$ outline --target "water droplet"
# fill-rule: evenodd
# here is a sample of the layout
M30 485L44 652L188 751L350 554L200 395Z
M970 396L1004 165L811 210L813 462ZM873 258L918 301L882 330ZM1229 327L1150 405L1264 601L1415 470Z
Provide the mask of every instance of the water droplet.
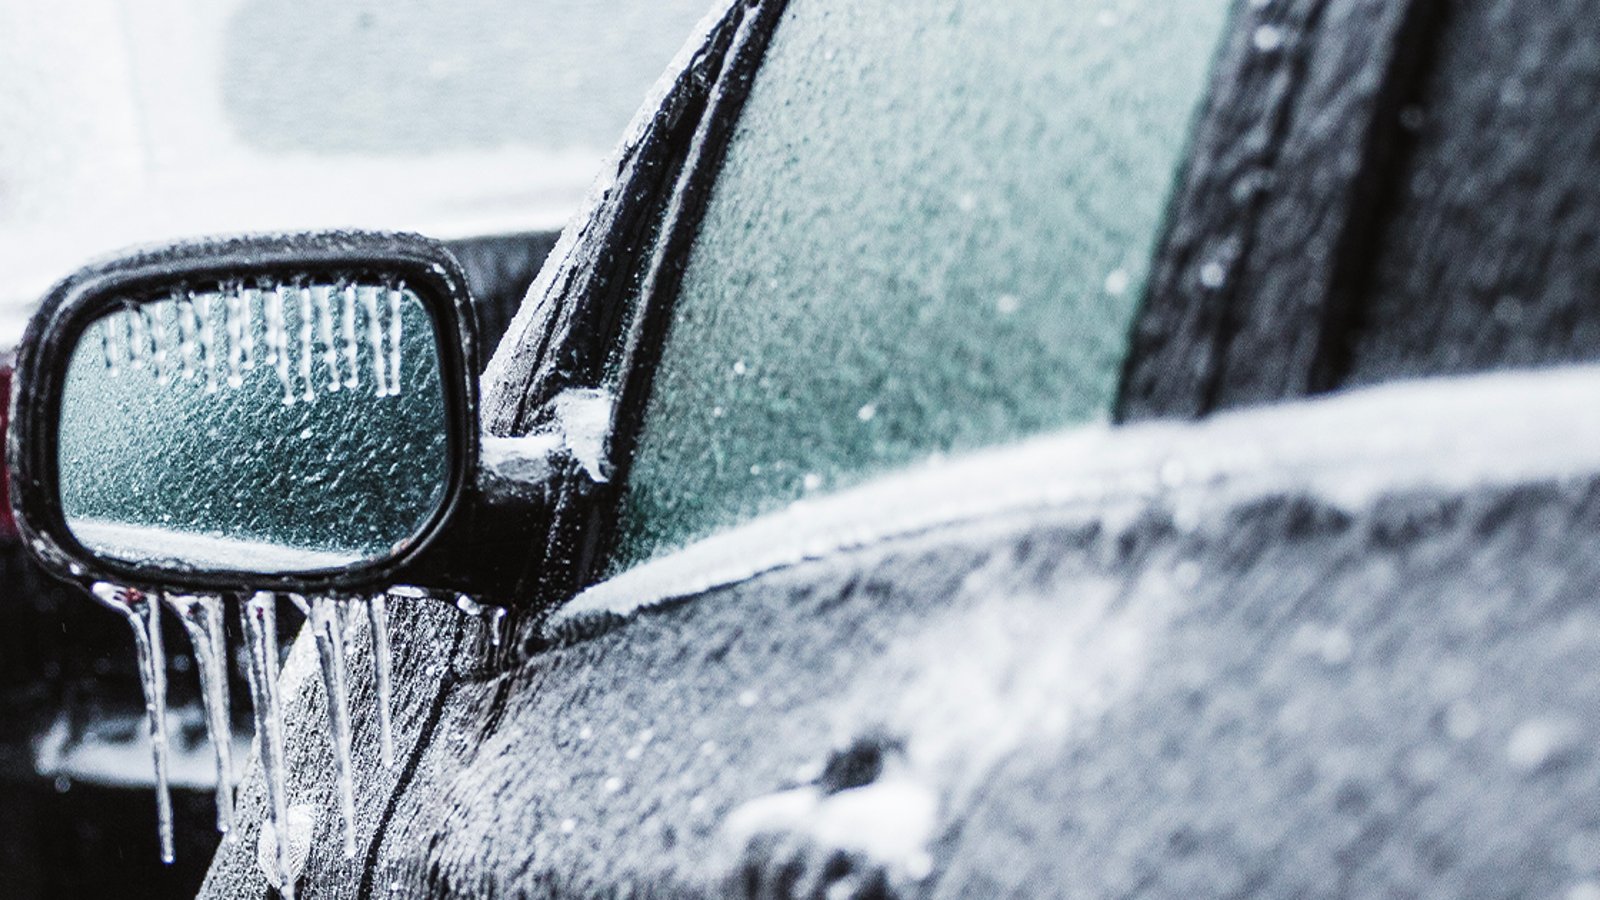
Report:
M997 298L995 306L998 313L1007 316L1014 314L1020 309L1021 303L1020 299L1014 295L1010 294L1003 294Z
M1272 52L1281 48L1285 41L1285 35L1282 29L1273 25L1261 25L1256 28L1252 35L1252 43L1257 50L1263 52Z
M606 779L603 784L603 790L607 793L615 793L621 790L623 786L623 780L619 777L613 776Z
M1204 264L1200 272L1201 285L1208 289L1215 290L1223 286L1227 277L1227 269L1221 262L1213 260Z
M857 412L857 417L859 421L864 422L872 421L876 416L878 411L875 404L869 403L861 406Z
M1104 283L1104 289L1108 294L1119 296L1125 293L1130 285L1130 275L1126 270L1118 268L1107 274Z
M803 486L806 491L814 491L820 489L823 484L823 479L821 475L816 473L809 473L804 476L803 482Z
M732 371L735 376L742 376L746 374L747 368L745 361L741 359L735 361L732 366Z
M739 694L737 700L738 704L742 707L749 708L755 706L759 701L759 696L757 692L753 690L747 689Z
M1575 730L1564 722L1543 718L1533 718L1523 722L1514 729L1507 743L1507 756L1512 766L1522 772L1529 773L1539 770L1567 751L1574 739Z

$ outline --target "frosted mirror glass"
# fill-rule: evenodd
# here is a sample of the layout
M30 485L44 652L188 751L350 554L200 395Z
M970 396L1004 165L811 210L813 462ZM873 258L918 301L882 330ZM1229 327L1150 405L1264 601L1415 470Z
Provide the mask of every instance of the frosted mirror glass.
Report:
M339 282L256 287L226 286L119 306L86 327L72 355L63 388L58 437L60 499L67 526L82 545L101 556L136 564L213 571L291 573L333 568L387 556L425 525L444 497L450 473L445 395L434 325L426 305L405 285Z

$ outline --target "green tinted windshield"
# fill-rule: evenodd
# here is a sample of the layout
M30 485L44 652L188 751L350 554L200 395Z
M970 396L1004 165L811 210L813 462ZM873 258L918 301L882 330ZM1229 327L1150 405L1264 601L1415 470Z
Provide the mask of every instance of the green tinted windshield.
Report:
M816 491L826 491L940 453L965 451L1108 416L1150 257L1227 14L1226 0L860 3L856 0L791 0L748 100L688 265L625 496L614 569L636 563Z

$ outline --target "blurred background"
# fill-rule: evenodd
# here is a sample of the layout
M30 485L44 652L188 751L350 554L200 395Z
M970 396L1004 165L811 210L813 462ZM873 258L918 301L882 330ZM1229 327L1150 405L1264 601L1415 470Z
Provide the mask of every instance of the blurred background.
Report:
M36 303L51 284L94 257L132 245L227 232L347 227L417 231L450 242L472 282L487 357L545 255L652 86L710 8L706 0L478 0L317 3L304 0L66 0L49 4L0 0L0 289L0 374ZM196 890L215 847L211 765L187 640L168 616L178 862L169 868L158 862L150 762L131 638L122 618L36 570L0 512L0 898L188 896ZM248 758L249 706L238 668L232 682L240 769Z

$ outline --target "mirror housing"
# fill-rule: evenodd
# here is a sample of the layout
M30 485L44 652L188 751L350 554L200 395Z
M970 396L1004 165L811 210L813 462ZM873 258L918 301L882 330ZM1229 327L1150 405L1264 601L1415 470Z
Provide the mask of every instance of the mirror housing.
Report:
M414 235L360 232L237 237L177 244L139 251L89 265L53 287L31 322L18 354L12 394L14 415L7 440L14 506L23 540L54 574L78 582L102 580L138 587L220 591L267 590L307 594L361 593L403 583L442 592L475 591L491 596L510 592L524 573L522 566L499 566L501 584L485 584L486 572L464 563L466 550L486 528L521 543L525 557L530 535L546 517L537 503L489 504L478 487L480 445L477 412L478 370L473 319L465 278L455 260L439 243ZM438 505L414 533L381 555L334 567L302 571L220 571L170 563L141 563L94 552L75 536L64 515L59 478L59 429L67 370L79 340L90 325L131 298L154 299L176 291L238 283L351 280L372 283L402 281L433 318L443 396L447 471Z

